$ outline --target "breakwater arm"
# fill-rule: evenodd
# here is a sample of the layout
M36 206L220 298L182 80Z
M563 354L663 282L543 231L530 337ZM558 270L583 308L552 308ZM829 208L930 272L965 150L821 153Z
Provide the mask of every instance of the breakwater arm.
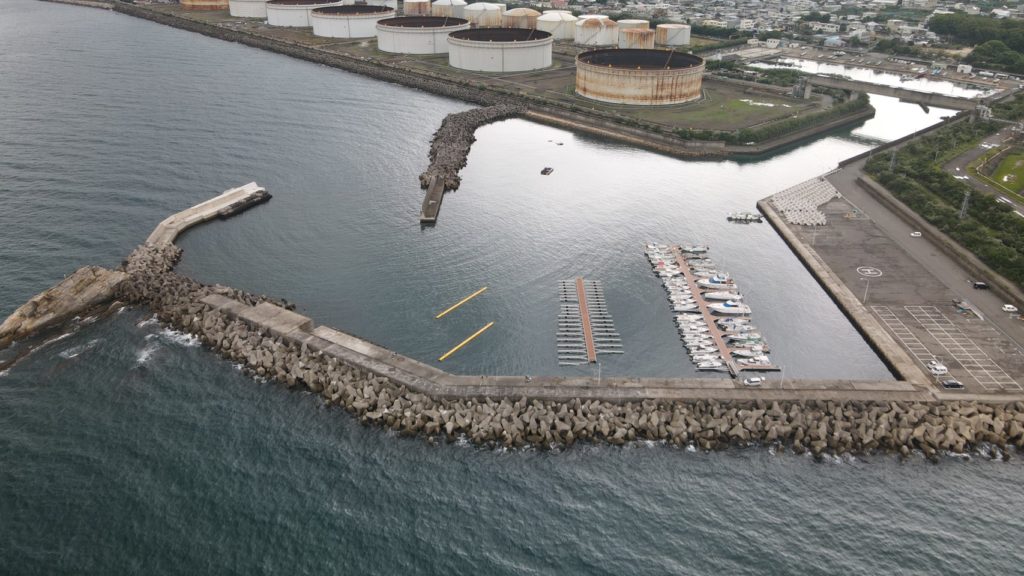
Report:
M524 114L526 110L525 105L507 104L498 104L447 115L433 136L429 153L430 165L420 176L421 188L426 190L420 217L421 222L432 223L436 221L444 192L458 190L461 182L458 172L466 165L468 155L475 138L475 131L479 127L499 120Z

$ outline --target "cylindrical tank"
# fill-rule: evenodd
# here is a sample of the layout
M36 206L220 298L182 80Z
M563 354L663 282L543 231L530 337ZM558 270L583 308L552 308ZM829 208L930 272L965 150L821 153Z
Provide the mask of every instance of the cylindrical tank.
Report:
M618 44L618 27L616 22L611 20L607 16L599 15L594 16L585 16L576 21L575 38L575 43L580 45L591 46L613 46Z
M637 19L625 19L617 21L620 31L627 29L649 29L649 23L647 20Z
M366 0L364 4L371 6L384 6L394 9L397 16L398 0ZM346 1L346 4L357 4L353 1Z
M551 33L554 39L559 40L574 40L575 36L575 25L578 19L570 13L563 11L547 11L537 18L537 29Z
M204 11L229 10L229 4L228 0L181 0L180 4L184 10Z
M627 49L598 49L579 54L576 60L576 92L581 96L595 100L617 104L650 105L675 104L700 99L704 61L695 55L669 50Z
M431 5L430 0L405 0L403 3L403 14L406 16L429 16L431 11Z
M502 16L504 12L504 8L498 4L483 2L478 2L465 6L463 13L463 17L470 22L471 26L478 27L500 27L502 23Z
M467 70L489 72L513 72L535 70L549 67L552 63L552 51L553 39L549 33L532 29L494 27L496 28L478 28L454 32L448 36L449 52L449 63L452 67Z
M232 17L255 18L261 18L265 19L267 17L266 4L267 0L229 0L229 12Z
M394 9L386 6L352 5L319 8L312 11L311 17L312 29L314 36L339 38L366 38L376 36L377 31L376 25L379 20L393 17L395 13Z
M400 17L381 20L376 23L378 49L385 52L409 54L439 54L448 52L447 38L450 33L471 28L467 20L451 17L417 16L415 17Z
M312 25L310 15L313 9L329 6L342 6L345 1L319 0L268 0L267 5L267 23L273 26L292 27L308 27Z
M431 7L431 16L464 18L464 10L466 6L466 2L462 0L435 0Z
M655 31L649 29L631 28L629 29L620 30L619 35L619 47L629 49L654 49Z
M691 29L690 25L681 24L659 24L656 28L655 43L664 46L688 46L690 43Z
M502 18L502 26L509 28L525 28L536 29L538 19L541 14L537 11L529 8L516 8L505 12Z

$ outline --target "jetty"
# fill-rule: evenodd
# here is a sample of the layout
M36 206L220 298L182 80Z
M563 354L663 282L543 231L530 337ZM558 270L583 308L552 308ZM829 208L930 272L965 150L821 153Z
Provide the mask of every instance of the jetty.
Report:
M251 207L270 200L271 196L265 189L254 182L228 190L217 196L175 214L162 221L147 238L146 242L155 245L171 245L181 233L198 224L217 218L224 219L235 215Z
M559 292L560 308L557 337L557 350L560 365L576 365L590 363L596 363L598 354L623 354L620 337L608 312L600 282L577 277L571 280L560 281Z

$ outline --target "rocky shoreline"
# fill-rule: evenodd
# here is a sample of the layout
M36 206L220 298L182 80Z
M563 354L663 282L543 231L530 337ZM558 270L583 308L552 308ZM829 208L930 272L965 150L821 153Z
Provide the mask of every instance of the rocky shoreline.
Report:
M554 448L582 441L618 445L637 440L651 440L708 450L751 445L776 445L814 456L895 452L905 457L916 451L935 461L943 453L966 453L986 444L998 447L1000 456L1008 459L1007 447L1024 447L1024 402L993 404L970 401L943 402L725 401L662 402L650 400L620 404L600 400L543 401L526 398L485 398L437 399L393 383L389 378L346 365L334 357L299 346L241 320L230 318L200 300L211 294L220 294L253 305L274 300L222 286L206 286L172 271L182 252L177 247L145 245L134 250L124 267L129 277L116 288L119 300L151 308L162 323L194 335L223 357L242 364L248 373L321 395L326 403L344 408L364 423L437 442L465 439L482 446Z
M422 189L427 189L435 179L439 179L443 184L444 191L453 191L459 188L461 181L459 172L466 164L467 158L475 138L475 132L478 127L500 120L524 114L527 109L524 105L508 104L499 104L447 115L433 136L429 153L430 165L419 177Z

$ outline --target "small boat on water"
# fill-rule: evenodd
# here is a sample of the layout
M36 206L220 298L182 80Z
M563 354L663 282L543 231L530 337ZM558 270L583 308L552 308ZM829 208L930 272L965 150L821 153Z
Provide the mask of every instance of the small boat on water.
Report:
M708 304L708 309L714 313L722 315L749 315L751 311L750 307L744 304L732 300L721 303Z
M732 280L728 275L719 273L699 280L697 282L698 287L705 288L735 288L735 285Z
M703 293L702 297L708 300L714 300L737 301L742 300L742 295L735 292L719 291Z
M684 245L679 248L682 252L690 254L703 254L708 252L709 247L705 245Z
M745 212L735 212L728 215L727 219L732 222L745 223L758 223L762 222L762 217L759 213Z
M550 167L546 167L542 169L541 174L544 175L548 175L552 173L554 168Z

